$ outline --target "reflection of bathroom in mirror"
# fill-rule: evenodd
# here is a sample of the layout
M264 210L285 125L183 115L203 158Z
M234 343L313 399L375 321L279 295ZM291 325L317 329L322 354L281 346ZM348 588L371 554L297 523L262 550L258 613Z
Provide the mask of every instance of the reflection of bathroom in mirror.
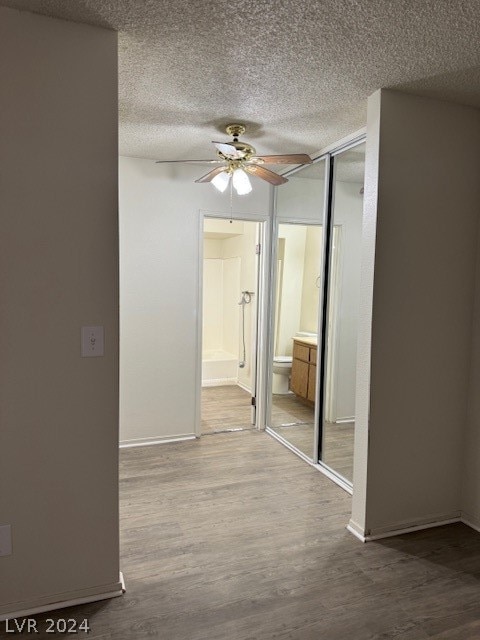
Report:
M276 291L275 300L274 351L272 382L271 428L310 458L313 452L316 372L316 359L322 239L322 227L318 225L292 224L279 224L278 231Z
M269 430L303 457L330 469L338 478L350 485L353 479L353 456L355 421L355 395L357 363L357 334L362 236L365 145L362 141L333 154L327 164L332 173L325 193L325 164L323 160L288 175L289 182L278 190L275 215L278 221L278 236L273 334L272 339L274 350ZM320 308L323 314L324 349L317 348L317 337ZM327 247L328 264L322 264L323 243ZM315 425L316 397L322 398ZM329 237L323 238L325 218ZM322 383L322 394L316 387ZM326 307L320 306L320 296Z

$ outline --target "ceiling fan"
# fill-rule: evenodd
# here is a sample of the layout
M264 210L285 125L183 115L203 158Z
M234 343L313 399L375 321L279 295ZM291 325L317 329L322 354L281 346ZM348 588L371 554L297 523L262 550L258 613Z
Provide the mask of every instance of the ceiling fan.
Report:
M220 165L195 181L197 183L206 183L210 182L221 192L225 191L231 179L233 187L238 195L244 195L251 192L252 187L248 174L254 175L276 186L288 182L286 178L264 167L265 164L308 164L313 162L308 154L267 155L259 156L253 146L248 143L239 141L239 137L247 130L243 124L229 124L226 128L226 132L234 138L231 142L225 143L212 141L216 148L219 159L213 160L192 160L158 161L157 163L175 162L216 164Z

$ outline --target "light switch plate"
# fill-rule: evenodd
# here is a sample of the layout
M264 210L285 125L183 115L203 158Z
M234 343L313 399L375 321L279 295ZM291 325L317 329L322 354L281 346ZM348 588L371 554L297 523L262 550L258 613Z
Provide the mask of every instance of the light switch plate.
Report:
M8 556L12 554L12 546L11 529L11 525L4 525L0 527L0 556Z
M82 328L81 333L81 357L99 357L104 356L104 326L87 326Z

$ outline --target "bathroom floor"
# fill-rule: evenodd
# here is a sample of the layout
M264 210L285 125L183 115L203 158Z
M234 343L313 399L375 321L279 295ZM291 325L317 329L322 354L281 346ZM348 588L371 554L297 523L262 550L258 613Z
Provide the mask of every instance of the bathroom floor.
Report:
M251 418L251 397L249 393L237 385L202 388L202 419L201 423L202 435L219 433L231 430L239 430L252 429ZM298 400L294 394L279 395L273 394L272 399L272 429L291 444L309 457L312 457L314 440L314 409ZM354 422L343 424L326 423L324 430L324 462L330 467L347 479L351 481L353 477L353 456Z
M313 429L314 413L314 408L302 402L293 394L272 394L272 403L271 426L273 427L289 425L310 423Z
M202 434L215 433L240 428L252 428L251 419L251 397L249 393L237 385L202 387L202 413L201 430ZM313 409L297 400L293 394L279 395L273 394L272 399L272 424L281 426L286 425L310 423L312 430L314 414Z
M236 385L227 385L229 386L207 387L202 387L201 434L208 434L217 433L234 429L249 429L253 428L251 421L251 396L247 391Z

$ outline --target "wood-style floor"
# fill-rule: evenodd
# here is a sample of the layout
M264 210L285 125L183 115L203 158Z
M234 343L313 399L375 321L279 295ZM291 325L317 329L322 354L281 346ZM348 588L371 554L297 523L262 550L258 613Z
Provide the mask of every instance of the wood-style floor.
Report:
M251 395L246 391L237 385L225 385L227 386L202 387L201 406L201 434L208 434L217 433L240 428L245 429L252 428L251 417Z
M210 434L231 430L252 428L251 417L250 394L237 385L202 388L202 417L201 426L202 434ZM312 407L298 400L294 394L272 395L272 410L271 423L273 430L310 458L313 458L314 436L314 411ZM349 481L353 480L354 423L336 424L326 422L324 428L323 461L334 470Z
M128 589L124 597L35 616L43 630L45 617L90 619L90 639L101 640L378 640L471 640L480 638L480 535L463 525L454 525L363 544L344 529L350 514L350 496L269 436L254 430L214 435L195 441L121 450L121 565ZM43 633L34 637L48 639L51 635Z
M337 473L352 483L353 479L354 423L336 424L325 421L324 425L322 461ZM273 430L310 458L313 458L314 444L314 426L313 422L303 424L299 423L294 425L273 427Z

